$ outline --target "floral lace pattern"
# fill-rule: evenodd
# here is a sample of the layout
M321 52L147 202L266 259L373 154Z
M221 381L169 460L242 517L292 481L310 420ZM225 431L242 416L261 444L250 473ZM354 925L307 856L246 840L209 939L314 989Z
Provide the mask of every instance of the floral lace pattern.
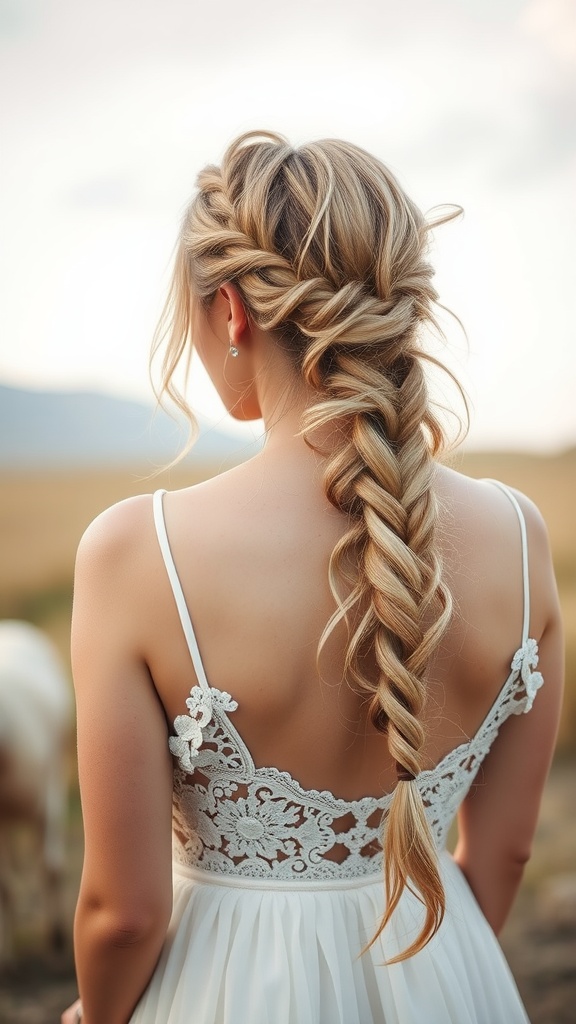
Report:
M178 760L175 768L173 822L175 860L184 865L239 877L291 880L356 879L380 871L382 821L391 799L390 794L351 801L341 800L329 792L303 789L292 776L275 768L256 768L247 748L227 715L239 706L229 694L212 687L195 686L186 702L190 714L178 716L174 724L176 735L170 738L170 750ZM527 639L513 657L509 677L475 736L448 753L435 768L422 772L417 780L438 849L444 848L449 828L502 724L510 715L528 712L544 679L537 670L538 648L534 639Z
M538 663L538 645L534 639L529 638L515 655L511 665L512 671L519 672L525 688L526 698L523 709L524 713L528 712L532 707L536 693L544 682L542 674L536 670Z
M237 704L228 693L212 688L205 690L198 685L191 692L186 702L190 714L178 716L174 723L175 736L169 738L169 748L171 752L180 762L181 766L185 771L192 772L194 768L193 759L197 758L199 749L203 741L203 731L212 719L215 706L224 712L237 710Z

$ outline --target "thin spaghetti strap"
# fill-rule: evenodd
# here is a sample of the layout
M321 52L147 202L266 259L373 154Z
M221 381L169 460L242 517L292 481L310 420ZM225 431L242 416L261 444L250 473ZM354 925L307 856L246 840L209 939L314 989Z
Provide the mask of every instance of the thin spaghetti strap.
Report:
M163 509L163 496L167 491L160 489L153 494L153 510L155 526L159 544L189 651L199 684L205 690L210 690L192 623L171 551L166 528Z
M526 642L529 636L530 616L530 593L529 576L528 545L525 518L519 503L510 489L499 481L492 479L487 479L486 481L498 487L508 498L516 510L520 526L522 549L523 593L523 614L522 637L522 647Z

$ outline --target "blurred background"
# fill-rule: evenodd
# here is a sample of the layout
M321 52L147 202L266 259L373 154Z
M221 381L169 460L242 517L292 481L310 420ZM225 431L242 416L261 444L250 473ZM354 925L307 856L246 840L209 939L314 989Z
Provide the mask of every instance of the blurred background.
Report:
M261 441L261 424L241 428L226 417L200 366L194 361L188 395L202 425L199 444L178 469L152 476L175 455L186 434L162 413L155 413L148 375L149 343L164 299L179 220L200 166L218 159L237 133L263 127L283 132L295 144L327 135L349 139L383 158L424 211L446 202L462 205L465 217L435 232L432 255L442 302L459 316L467 334L446 314L443 358L464 384L472 403L472 429L452 462L473 476L495 476L523 490L541 506L549 526L567 633L567 693L557 753L532 862L503 942L534 1024L572 1021L576 995L576 830L572 804L576 775L576 402L576 352L572 306L576 212L576 6L572 0L319 0L201 4L183 0L0 0L0 127L5 153L0 172L0 525L0 617L34 622L54 641L67 674L73 560L77 543L88 522L106 506L131 494L194 483L249 455ZM47 951L40 883L26 837L17 838L18 924L12 966L0 973L0 1021L10 1024L48 1024L75 994L69 945L57 955ZM81 825L70 742L65 911L69 929L82 853ZM433 381L440 401L452 403L455 397Z

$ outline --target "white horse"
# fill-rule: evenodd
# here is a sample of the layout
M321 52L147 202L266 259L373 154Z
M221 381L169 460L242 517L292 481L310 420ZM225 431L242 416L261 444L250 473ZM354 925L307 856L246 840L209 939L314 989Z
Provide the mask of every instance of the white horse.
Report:
M45 634L26 622L0 620L0 961L12 957L16 911L13 858L15 831L18 821L31 827L37 840L51 940L54 945L61 945L64 936L63 889L63 871L65 863L65 833L68 798L68 769L67 760L72 714L71 688L54 646Z

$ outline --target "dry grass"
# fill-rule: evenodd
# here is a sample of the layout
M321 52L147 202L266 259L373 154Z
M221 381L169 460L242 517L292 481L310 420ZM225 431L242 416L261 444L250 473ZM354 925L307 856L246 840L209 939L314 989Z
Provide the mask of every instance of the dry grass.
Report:
M159 487L173 488L187 485L219 471L216 465L212 471L196 472L181 468L152 477L134 470L122 471L2 473L0 479L0 615L28 618L47 628L67 657L72 579L75 552L81 535L90 521L109 505L134 494L149 492ZM559 746L566 752L576 750L576 537L573 524L576 505L576 449L554 457L505 453L473 453L456 457L454 465L473 477L496 477L525 492L541 509L548 524L566 624L567 642L567 692Z
M127 497L152 491L160 487L177 487L196 482L200 477L184 471L160 474L152 478L136 471L58 471L26 473L6 472L0 474L0 603L4 605L36 592L53 591L71 585L75 552L83 532L92 519L109 506Z

